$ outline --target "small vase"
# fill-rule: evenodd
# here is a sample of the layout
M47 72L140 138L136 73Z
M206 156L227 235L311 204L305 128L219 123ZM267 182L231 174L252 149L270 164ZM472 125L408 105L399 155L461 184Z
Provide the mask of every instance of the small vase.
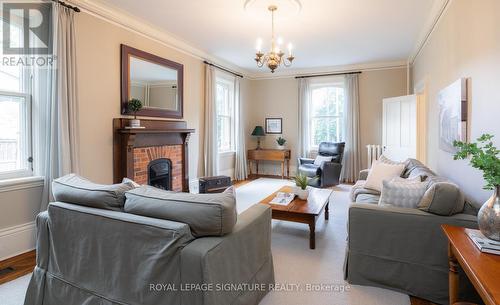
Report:
M140 126L140 120L138 119L131 119L130 122L130 127L135 128L141 127Z
M307 189L301 189L301 188L296 186L293 191L299 198L299 199L303 200L307 200L309 194L309 190Z
M500 186L497 186L493 194L483 205L479 211L478 216L478 222L480 231L488 238L493 240L500 241L500 197L499 199L500 191Z
M283 145L279 145L278 143L277 148L280 150L284 150L285 148L285 146Z

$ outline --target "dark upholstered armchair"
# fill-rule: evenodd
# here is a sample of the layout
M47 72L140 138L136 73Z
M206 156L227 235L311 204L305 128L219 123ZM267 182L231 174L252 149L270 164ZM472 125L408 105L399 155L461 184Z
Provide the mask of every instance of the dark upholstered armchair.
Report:
M320 165L314 165L314 159L304 158L298 158L299 173L303 174L314 179L309 179L309 185L316 187L327 187L339 184L340 176L342 165L341 166L344 151L345 143L337 143L323 142L319 144L318 155L325 156L332 156L332 162L324 162Z

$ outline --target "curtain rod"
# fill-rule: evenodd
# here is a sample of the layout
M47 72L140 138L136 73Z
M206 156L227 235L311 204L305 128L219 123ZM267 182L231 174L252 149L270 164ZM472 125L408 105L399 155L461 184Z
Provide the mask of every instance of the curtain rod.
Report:
M297 79L306 78L316 77L331 76L345 75L356 74L360 74L363 72L359 71L355 71L353 72L332 73L322 74L304 75L294 77Z
M52 0L50 1L55 2L63 6L73 10L78 13L79 12L81 11L78 7L74 6L71 5L59 0Z
M243 78L243 75L237 73L230 70L217 65L209 62L205 60L204 59L204 63L211 66L215 67L221 70L229 73L233 75L238 77Z

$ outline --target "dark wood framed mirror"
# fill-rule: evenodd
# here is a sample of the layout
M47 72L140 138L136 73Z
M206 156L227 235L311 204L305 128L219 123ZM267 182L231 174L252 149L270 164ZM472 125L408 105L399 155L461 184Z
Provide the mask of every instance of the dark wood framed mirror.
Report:
M143 107L136 115L143 116L169 118L183 118L183 66L182 64L121 44L121 114L131 114L128 109L128 101L133 98L140 99L143 103Z

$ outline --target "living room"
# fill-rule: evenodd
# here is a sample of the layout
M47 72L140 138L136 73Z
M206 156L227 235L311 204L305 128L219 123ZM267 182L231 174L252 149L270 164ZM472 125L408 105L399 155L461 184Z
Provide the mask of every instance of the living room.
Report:
M500 93L495 86L500 80L495 67L500 67L500 3L496 0L355 0L242 0L194 1L71 0L65 1L2 1L2 63L0 67L0 304L453 304L460 301L475 304L500 304L500 256L479 250L468 233L484 234L494 247L500 238L499 174ZM160 87L165 95L157 105Z

